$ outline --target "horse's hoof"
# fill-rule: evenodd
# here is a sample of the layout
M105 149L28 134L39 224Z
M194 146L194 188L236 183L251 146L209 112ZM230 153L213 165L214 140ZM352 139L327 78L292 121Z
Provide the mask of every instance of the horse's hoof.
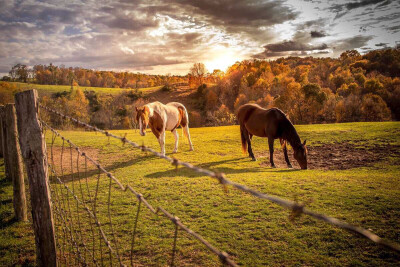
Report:
M293 166L291 165L286 166L289 168L293 168Z
M177 150L175 150L171 153L177 153Z
M276 166L275 165L271 165L271 168L276 168Z
M194 151L194 148L190 148L189 151Z
M257 161L257 159L256 158L252 158L252 161Z

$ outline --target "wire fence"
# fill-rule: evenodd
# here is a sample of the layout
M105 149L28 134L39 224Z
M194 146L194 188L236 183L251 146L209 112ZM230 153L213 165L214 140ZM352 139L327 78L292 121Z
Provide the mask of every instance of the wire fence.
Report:
M129 264L135 266L134 250L137 240L139 218L143 206L158 218L161 215L173 223L175 227L171 244L171 257L169 264L174 267L177 248L177 238L179 230L182 230L203 244L220 259L222 263L232 266L238 266L227 253L218 249L199 235L184 225L179 219L161 207L153 208L142 194L138 193L129 185L124 185L93 158L86 153L80 148L64 137L47 123L41 119L44 129L51 131L51 140L48 153L50 174L51 181L56 182L51 184L52 199L54 208L58 259L61 264L68 265L72 262L77 265L95 265L116 264L122 266ZM144 152L148 152L171 163L174 167L183 166L193 171L210 177L217 180L225 190L230 186L261 199L270 201L290 210L292 219L304 214L359 235L396 252L400 252L400 245L394 242L386 240L363 228L352 225L338 219L315 212L298 203L252 189L246 186L227 179L224 174L197 167L189 163L162 154L149 147L135 143L124 136L118 136L61 113L44 105L39 105L42 110L52 113L81 127L121 141L123 145L127 144ZM117 233L113 221L113 215L118 208L113 202L117 192L131 192L137 198L137 207L135 215L132 219L134 223L130 235L130 241L126 240L126 234ZM99 192L107 192L105 196L100 197ZM95 174L95 180L87 173ZM68 166L64 163L68 161ZM124 238L124 242L119 241Z
M221 263L231 266L238 266L227 253L215 247L201 236L183 224L180 219L161 207L153 207L144 196L136 191L129 185L123 185L118 179L95 160L41 119L44 128L51 131L51 140L48 153L50 181L57 183L50 183L52 197L52 203L55 216L56 240L58 251L58 258L60 265L67 265L72 263L76 265L112 265L116 263L121 266L139 264L134 261L134 250L140 213L142 209L142 203L153 214L158 217L163 216L175 225L175 229L172 243L170 265L174 267L178 234L178 230L182 230L201 242L220 259ZM119 242L113 221L113 209L112 198L115 190L132 193L138 201L133 230L129 242ZM96 181L90 181L88 172L97 170ZM104 189L105 180L107 192L106 196L100 197L100 190ZM57 143L62 146L54 149L57 137L61 140ZM67 161L69 166L64 166ZM101 204L104 210L100 209Z

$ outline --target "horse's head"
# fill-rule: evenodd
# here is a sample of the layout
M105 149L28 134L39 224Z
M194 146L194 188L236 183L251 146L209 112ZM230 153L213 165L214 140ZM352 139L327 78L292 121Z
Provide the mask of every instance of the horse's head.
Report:
M301 145L295 149L294 150L294 157L297 161L302 169L307 169L307 154L306 139L303 144L299 144Z
M136 107L136 120L139 124L140 130L140 134L141 136L145 136L146 135L146 131L145 131L149 123L149 111L148 107L144 106L142 107Z

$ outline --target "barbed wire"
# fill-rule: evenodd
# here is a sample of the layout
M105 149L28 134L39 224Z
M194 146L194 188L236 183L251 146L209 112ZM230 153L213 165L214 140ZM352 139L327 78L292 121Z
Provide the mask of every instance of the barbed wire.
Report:
M105 136L114 138L119 140L124 144L128 144L135 148L140 149L145 152L149 152L156 156L165 160L171 163L176 167L183 166L191 170L208 176L212 178L217 179L226 191L226 186L229 185L239 190L250 194L258 198L268 200L292 211L291 217L293 218L304 214L346 230L368 239L376 243L399 253L400 253L400 244L382 238L368 230L361 227L358 227L335 218L316 212L307 208L302 204L275 196L257 191L246 186L232 181L226 178L225 174L198 167L191 164L162 154L149 147L142 145L140 145L126 138L126 135L122 137L114 135L108 131L102 130L72 117L61 113L51 108L39 104L40 107L65 119L67 119L85 128L104 134ZM122 185L119 186L123 189Z
M174 265L174 261L176 250L177 228L181 229L202 243L211 251L218 256L222 263L231 266L238 266L230 257L227 253L216 248L201 236L183 224L178 217L173 215L161 207L154 208L146 199L142 194L137 192L129 185L123 185L114 175L109 172L98 162L81 150L79 147L63 136L56 130L40 119L43 126L48 129L62 140L63 144L61 153L63 153L64 142L66 143L77 152L77 154L83 157L95 165L100 172L105 174L110 179L107 203L108 223L111 229L111 234L113 237L113 247L110 240L106 235L101 223L96 216L96 202L100 177L98 175L96 190L94 196L94 202L92 210L76 195L73 182L71 188L58 176L53 166L49 165L50 172L57 182L62 185L77 203L77 214L79 214L78 209L78 205L88 214L98 228L100 235L109 251L111 263L111 253L116 258L121 266L125 266L118 251L117 239L113 228L113 224L111 218L110 206L111 200L111 181L115 182L120 190L125 192L130 191L139 201L132 239L131 253L130 257L132 266L132 253L135 240L137 222L140 209L141 202L155 215L162 215L171 221L175 226L175 230L171 265ZM90 251L82 240L82 232L73 234L72 227L67 227L68 221L64 217L61 218L64 224L65 229L69 231L71 239L73 241L71 245L75 246L77 253L73 253L79 258L83 258L79 249L79 245L84 247L86 251ZM61 210L65 213L72 214L71 210L65 211L68 207L68 200L67 207ZM51 145L51 154L54 141L53 137ZM53 158L51 155L52 165L55 165ZM56 213L63 214L58 209ZM80 244L75 240L81 240ZM71 166L71 177L73 177L72 172Z

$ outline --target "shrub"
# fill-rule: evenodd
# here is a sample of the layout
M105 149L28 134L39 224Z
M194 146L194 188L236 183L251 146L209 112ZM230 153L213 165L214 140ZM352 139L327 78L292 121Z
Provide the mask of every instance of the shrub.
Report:
M190 111L188 115L189 115L189 126L192 127L199 127L203 124L203 120L201 114L199 112L195 111Z
M391 114L389 109L384 101L380 96L372 94L368 94L363 97L361 109L362 115L363 120L368 121L385 121L390 120Z
M173 90L172 89L170 85L166 84L161 88L161 91L165 92L169 92Z

